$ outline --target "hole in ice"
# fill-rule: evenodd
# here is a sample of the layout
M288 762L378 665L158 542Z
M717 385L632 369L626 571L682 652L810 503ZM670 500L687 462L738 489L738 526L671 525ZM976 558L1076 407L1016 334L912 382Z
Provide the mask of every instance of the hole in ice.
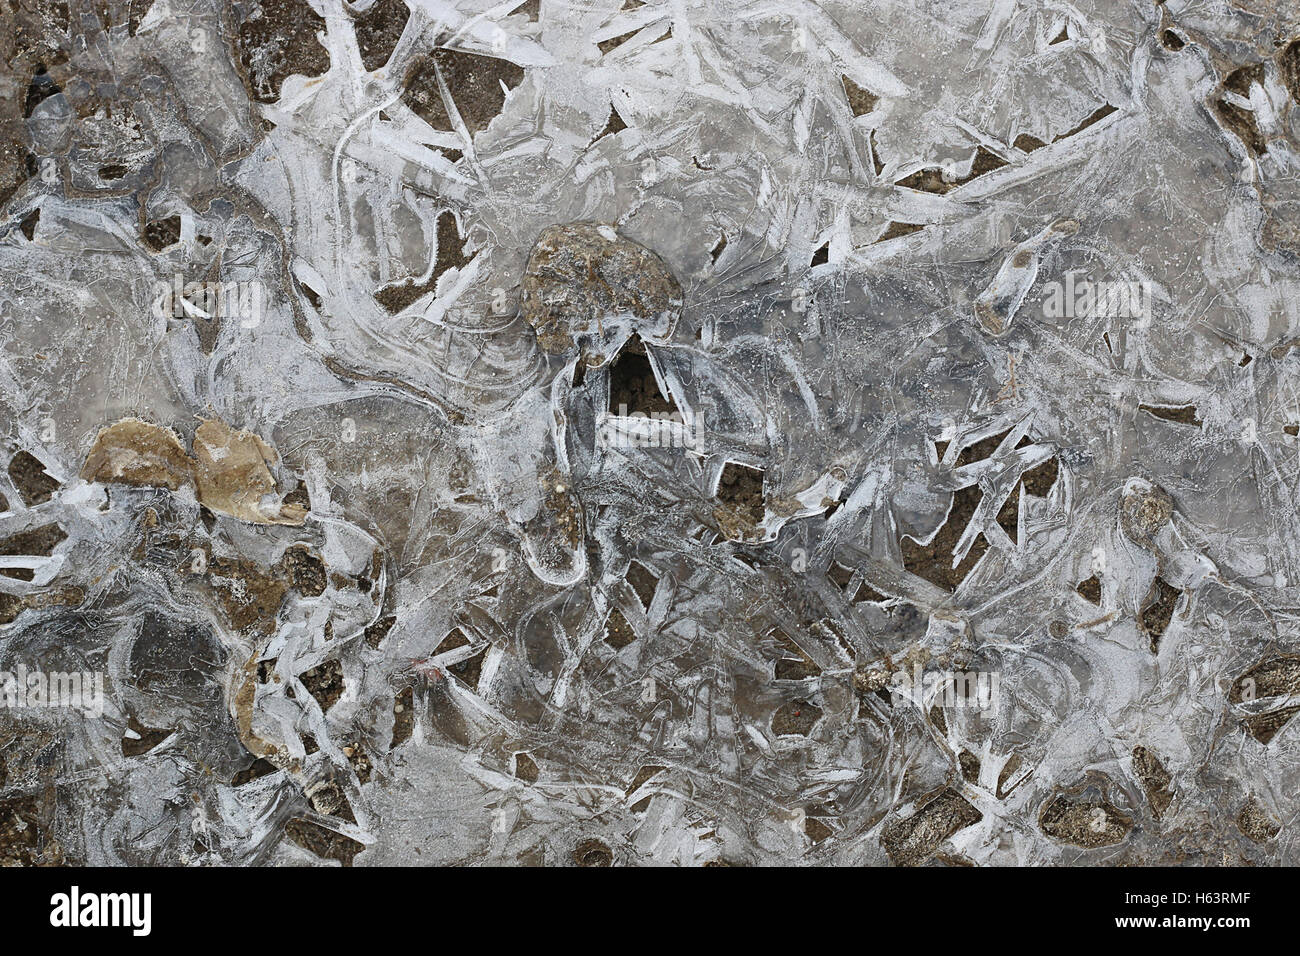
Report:
M629 341L618 354L610 368L609 411L613 414L623 416L639 413L647 415L671 413L676 411L675 405L660 391L644 344L635 338Z

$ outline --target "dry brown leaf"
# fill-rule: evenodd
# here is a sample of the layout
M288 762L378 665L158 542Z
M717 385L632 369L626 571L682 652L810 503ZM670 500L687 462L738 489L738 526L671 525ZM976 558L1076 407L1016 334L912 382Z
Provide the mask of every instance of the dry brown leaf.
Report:
M306 511L299 505L284 505L276 491L275 481L269 469L279 459L274 449L253 433L234 429L217 420L204 420L196 432L194 446L199 501L213 511L254 523L300 525L305 521Z
M171 429L129 417L100 430L81 471L81 477L88 481L168 488L174 491L193 481L193 464L180 439Z

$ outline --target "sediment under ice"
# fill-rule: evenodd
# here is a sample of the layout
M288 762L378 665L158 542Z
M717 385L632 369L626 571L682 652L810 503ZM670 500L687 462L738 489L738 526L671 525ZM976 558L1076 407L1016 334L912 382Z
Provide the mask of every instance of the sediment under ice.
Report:
M1298 475L1300 411L1300 9L1294 2L767 2L252 0L248 3L18 0L5 19L0 166L0 671L103 675L102 713L57 706L0 710L0 857L9 862L240 864L1296 863L1300 668Z

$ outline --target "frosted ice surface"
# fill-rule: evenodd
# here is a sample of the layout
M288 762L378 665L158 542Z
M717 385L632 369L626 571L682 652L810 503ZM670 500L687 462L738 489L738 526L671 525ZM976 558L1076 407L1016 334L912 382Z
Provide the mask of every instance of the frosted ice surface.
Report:
M1053 3L973 0L590 0L273 0L74 4L19 0L4 18L0 140L0 680L0 859L15 862L235 864L1298 863L1294 795L1300 788L1300 519L1300 5L1290 0Z

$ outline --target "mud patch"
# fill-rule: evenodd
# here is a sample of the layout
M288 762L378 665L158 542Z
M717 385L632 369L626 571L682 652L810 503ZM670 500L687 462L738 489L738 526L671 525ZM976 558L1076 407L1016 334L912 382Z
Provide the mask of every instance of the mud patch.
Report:
M1051 839L1087 849L1091 849L1120 843L1127 837L1134 822L1102 797L1094 788L1090 787L1081 792L1072 794L1060 793L1046 803L1038 816L1040 829Z
M353 14L355 33L364 69L374 72L386 64L401 35L409 17L409 10L404 0L377 0L365 13Z
M319 704L322 712L326 712L339 700L345 689L341 663L337 660L331 659L303 673L299 678L303 685Z
M721 505L713 513L725 536L732 540L742 540L753 535L765 516L763 489L763 471L730 461L725 464L719 480L716 496Z
M633 338L621 349L610 368L609 397L609 410L611 414L625 416L639 413L649 416L676 412L676 406L660 391L644 344Z
M613 863L613 854L609 847L601 841L596 839L588 839L579 843L575 848L572 855L573 860L576 865L582 867L610 867Z
M23 501L29 508L49 501L62 485L59 481L47 473L44 466L35 456L24 450L14 455L8 466L8 474Z
M604 642L619 650L634 642L636 638L635 632L620 611L615 609L610 612L606 622Z
M67 536L63 529L56 524L48 524L9 536L0 541L0 556L11 557L21 556L40 557L49 557L55 549ZM35 575L34 570L30 568L13 567L0 569L0 575L27 582L33 581Z
M1172 778L1163 764L1153 752L1139 745L1132 751L1133 771L1144 789L1154 817L1160 819L1173 801L1173 792L1168 788Z
M324 74L330 66L328 52L317 38L317 33L326 33L326 22L307 4L298 0L260 0L259 5L239 24L237 48L238 59L250 97L257 103L268 104L278 101L283 81L290 75L298 74L309 78Z
M1236 826L1249 839L1256 843L1262 844L1275 838L1281 832L1281 826L1273 816L1256 800L1252 798L1243 805L1236 817Z
M980 821L984 815L955 790L945 789L911 816L888 825L882 833L881 844L893 863L898 866L916 866L931 858L942 843L957 832Z
M800 736L807 737L822 714L822 709L807 701L792 701L781 706L774 715L772 721L772 732L779 736Z
M859 86L846 76L842 76L841 80L850 109L854 116L862 116L873 111L879 101L879 97Z
M346 836L303 818L294 818L285 825L285 836L297 845L323 859L336 860L345 867L351 867L357 854L364 849L364 845Z
M1145 599L1139 618L1140 629L1148 637L1151 653L1158 653L1159 644L1171 621L1182 591L1169 584L1158 576L1153 583Z
M473 257L464 255L463 244L455 216L449 209L438 216L436 227L437 252L433 269L428 279L422 282L407 281L394 285L387 286L375 293L375 298L388 313L395 315L406 309L424 296L436 292L437 282L448 269L463 269Z
M479 54L440 49L419 60L408 75L403 99L409 107L435 130L452 131L452 123L440 93L436 77L439 70L452 95L456 108L471 135L485 129L502 110L506 97L501 84L512 90L524 80L524 69L509 61Z

